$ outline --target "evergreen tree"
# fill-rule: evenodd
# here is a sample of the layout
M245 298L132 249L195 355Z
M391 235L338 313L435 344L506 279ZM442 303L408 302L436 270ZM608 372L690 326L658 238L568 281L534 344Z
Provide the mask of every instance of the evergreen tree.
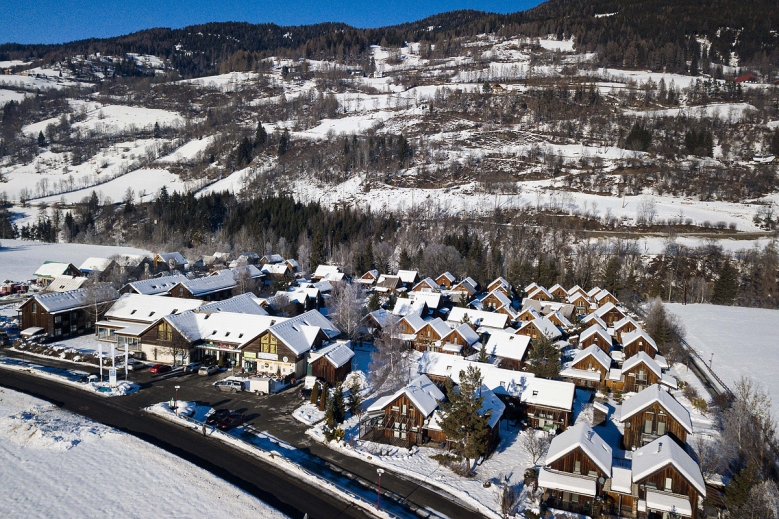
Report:
M561 370L560 352L552 342L552 341L543 335L537 339L533 339L533 343L530 351L528 355L528 370L536 376L541 378L554 379L558 376Z
M776 156L779 156L779 129L777 129L772 133L770 145L771 153Z
M278 156L280 157L286 154L288 150L289 146L289 139L290 139L288 130L285 129L284 133L280 136L278 147Z
M254 145L255 147L259 147L265 144L267 140L267 133L263 126L261 122L259 122L258 125L255 136L255 140Z
M760 481L757 467L755 461L750 461L736 476L731 479L725 490L724 502L732 517L744 517L741 513L742 509L746 507L751 499L751 491Z
M159 138L161 137L161 133L160 126L158 122L155 122L153 133L154 138Z
M728 260L726 260L720 272L719 278L714 285L712 297L712 303L722 305L732 305L735 301L738 291L738 273Z
M320 402L319 405L319 410L324 411L328 403L329 399L329 387L326 381L322 383Z
M373 293L370 298L368 304L368 310L371 312L378 310L380 307L380 301L379 296L377 292L373 292Z
M616 296L619 290L620 281L619 276L620 275L621 263L618 256L614 256L609 259L603 272L602 283L603 288L604 288Z
M457 448L466 459L467 471L471 471L471 460L487 454L488 448L489 416L480 413L484 398L481 394L482 378L480 370L471 365L459 374L460 383L456 389L450 379L446 381L446 391L447 401L439 402L442 409L440 425L449 440L458 444Z
M46 140L44 136L42 131L40 131L38 136L37 138L37 142L39 147L45 147L46 145Z
M638 151L646 151L649 147L651 143L652 133L637 122L635 122L625 141L625 148Z
M318 265L323 264L325 259L324 256L325 252L324 247L324 229L319 225L314 232L312 241L310 257L310 264L312 271L315 270Z
M310 403L317 406L319 394L319 384L315 383L313 387L311 392Z
M402 248L400 254L398 264L399 262L399 269L404 270L410 269L412 265L412 259L411 257L405 248Z
M356 416L360 414L363 397L361 393L362 388L361 386L360 379L356 377L353 377L349 387L350 400L349 401L349 411L352 416Z
M333 393L332 401L333 403L333 417L336 423L341 423L345 420L346 409L343 391L343 385L340 383L338 383Z

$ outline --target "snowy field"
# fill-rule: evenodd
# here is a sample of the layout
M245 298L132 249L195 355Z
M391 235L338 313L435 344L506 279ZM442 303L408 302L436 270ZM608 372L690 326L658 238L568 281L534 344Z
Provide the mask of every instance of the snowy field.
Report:
M232 518L257 517L279 519L286 516L206 471L160 449L129 435L61 410L49 403L6 389L0 389L0 471L3 483L0 487L3 517L55 517L60 519L90 517L157 518L163 509L165 517L200 517L205 514L204 507L218 504L219 515Z
M118 254L145 255L153 255L148 251L130 247L59 243L45 243L21 240L5 240L0 240L0 280L10 279L15 281L19 281L32 279L35 271L46 261L50 261L72 263L77 267L90 257L100 257L105 258Z
M188 186L176 175L164 169L154 168L143 168L131 172L99 185L63 194L50 196L39 201L49 203L55 203L64 199L66 203L75 203L80 201L84 198L90 196L93 191L105 197L110 197L113 202L121 202L128 188L134 190L139 201L147 202L155 199L160 189L164 186L171 195L175 190L182 194L188 190Z
M666 309L682 318L687 332L687 342L698 351L702 358L708 362L713 356L712 369L732 389L741 376L746 376L762 384L769 393L774 403L779 403L779 373L776 368L779 363L779 342L776 338L776 324L779 320L779 310L722 306L703 304L681 305L683 304L665 304Z

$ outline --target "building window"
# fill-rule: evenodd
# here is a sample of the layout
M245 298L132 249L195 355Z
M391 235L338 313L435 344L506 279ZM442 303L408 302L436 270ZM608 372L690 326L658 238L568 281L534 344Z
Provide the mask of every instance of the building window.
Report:
M163 321L158 326L158 340L163 341L172 341L172 330L167 323Z
M666 424L665 422L661 421L658 422L657 431L657 436L661 436L665 434Z
M75 324L71 324L70 328L70 332L72 333L76 333L77 331L77 325Z
M668 492L672 492L673 490L672 478L666 476L665 481L665 485L664 490Z
M54 335L58 337L62 335L62 330L60 328L56 328L55 331Z
M62 316L60 315L56 315L54 319L54 322L58 324L62 322Z
M38 309L37 304L38 303L34 302L32 304L32 313L37 313Z
M581 461L577 460L575 461L574 472L576 474L581 474Z
M268 333L260 339L260 351L263 353L277 354L277 340L272 334Z

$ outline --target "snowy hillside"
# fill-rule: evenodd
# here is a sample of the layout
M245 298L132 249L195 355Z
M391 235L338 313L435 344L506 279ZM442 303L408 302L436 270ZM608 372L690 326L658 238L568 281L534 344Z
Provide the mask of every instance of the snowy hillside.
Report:
M198 467L134 437L61 410L49 403L6 389L0 389L0 471L3 483L0 487L0 499L4 517L25 517L30 515L61 518L110 517L158 518L162 508L166 517L197 517L202 515L204 505L218 503L219 514L235 518L258 517L280 519L286 516L253 497Z

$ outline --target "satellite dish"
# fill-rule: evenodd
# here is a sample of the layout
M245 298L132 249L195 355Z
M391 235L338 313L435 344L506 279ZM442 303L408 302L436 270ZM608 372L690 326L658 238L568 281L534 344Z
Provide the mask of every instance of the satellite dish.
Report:
M283 362L288 362L288 357L286 356L283 357Z
M598 480L599 483L601 484L605 483L605 479L603 477L599 477Z

